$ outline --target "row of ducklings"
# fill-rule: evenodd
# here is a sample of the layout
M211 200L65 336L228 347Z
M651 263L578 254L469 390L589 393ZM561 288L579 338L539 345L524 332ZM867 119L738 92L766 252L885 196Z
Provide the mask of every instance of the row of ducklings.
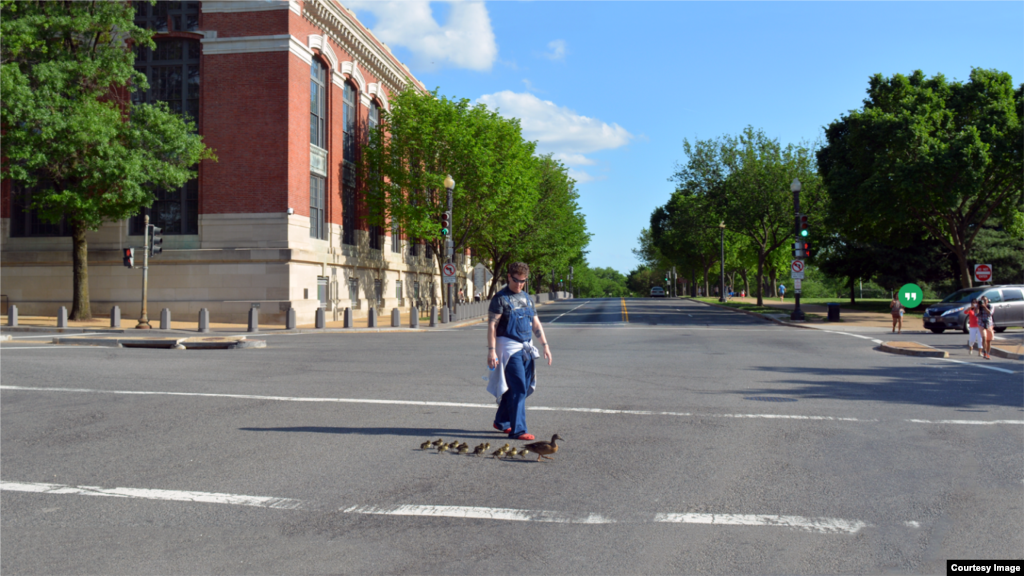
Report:
M465 455L470 454L477 456L483 455L492 446L489 442L480 444L471 450L466 442L459 444L457 440L447 444L440 438L432 442L428 440L420 445L420 450L436 449L439 454L450 451L456 453ZM516 456L520 456L524 459L531 452L525 447L521 449L512 447L507 443L490 454L494 458L501 458L505 457L512 458Z

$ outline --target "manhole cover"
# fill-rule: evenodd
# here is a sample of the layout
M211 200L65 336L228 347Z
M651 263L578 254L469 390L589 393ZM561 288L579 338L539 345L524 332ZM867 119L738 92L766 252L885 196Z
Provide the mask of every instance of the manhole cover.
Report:
M744 397L745 400L749 400L767 402L795 402L798 400L791 398L780 397L762 396L757 396L753 397Z

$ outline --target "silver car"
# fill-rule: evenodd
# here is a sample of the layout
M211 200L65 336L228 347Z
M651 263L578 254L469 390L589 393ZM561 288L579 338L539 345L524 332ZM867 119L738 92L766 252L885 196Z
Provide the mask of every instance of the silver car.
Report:
M1009 326L1024 326L1024 285L1002 285L989 287L983 286L958 290L945 298L941 302L926 309L923 317L924 327L935 333L941 333L948 329L961 329L964 333L968 333L968 320L966 314L972 300L987 297L991 305L996 332L1003 332Z

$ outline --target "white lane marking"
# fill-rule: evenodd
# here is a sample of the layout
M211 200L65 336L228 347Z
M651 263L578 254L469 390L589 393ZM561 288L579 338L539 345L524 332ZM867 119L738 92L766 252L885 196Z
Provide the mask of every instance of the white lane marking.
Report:
M561 512L541 510L537 511L503 508L456 506L401 505L391 507L355 506L341 509L342 512L359 514L440 517L471 519L484 519L514 521L585 524L605 524L616 523L616 520L597 514L576 516Z
M49 335L31 336L12 337L13 340L22 339L49 338L52 338L56 336L55 334L47 334ZM68 334L60 333L60 337L75 337L92 335L101 334L101 333L90 333L72 334ZM108 333L102 333L104 334L110 334Z
M920 528L920 523L917 521L905 521L904 524L905 526L913 528Z
M658 514L654 522L663 522L724 525L760 526L779 526L823 533L842 533L853 534L870 525L860 520L847 520L832 518L811 518L799 516L764 515L726 514L689 513L685 514Z
M151 500L209 503L291 510L309 510L319 508L299 499L188 491L129 488L106 488L91 486L72 486L56 484L0 481L0 490L42 494L99 496ZM614 524L620 521L600 514L576 514L557 511L467 506L440 506L407 504L385 507L358 505L340 508L341 513L372 515L435 517L465 519L482 519L504 521L579 524ZM799 516L754 514L658 513L648 520L630 521L625 523L679 523L742 526L784 527L812 532L854 534L871 524L862 521L831 518L811 518ZM904 522L908 527L917 522Z
M486 404L428 401L336 398L296 397L184 392L113 390L13 386L1 385L0 390L9 390L140 395L157 395L224 398L297 402L324 402L453 407L481 408L494 409L494 403ZM643 410L619 410L611 409L532 406L526 410L535 411L549 411L652 416L783 419L862 422L877 422L877 420L867 420L855 418L800 415L754 414L701 414L686 412L651 411Z
M87 346L69 345L58 345L36 346L18 346L7 345L3 346L0 346L0 350L17 350L40 349L48 349L52 350L59 349L97 350L109 350L110 347Z
M882 340L876 339L872 339L872 342L878 344L882 344L883 342Z
M549 323L553 323L562 317L571 312L572 312L586 304L587 303L582 303L574 308L560 315L549 322Z
M961 361L947 358L937 358L939 360L961 364L969 366L977 367L996 371L1008 374L1014 374L1014 371L1001 368L978 363Z
M103 496L113 497L226 504L271 508L294 509L302 506L302 501L284 498L237 495L232 494L152 489L120 488L105 488L90 486L70 486L53 484L0 481L0 490L53 494Z
M988 421L966 420L935 420L913 419L907 419L906 421L911 423L930 424L946 424L969 425L984 425L1007 424L1024 424L1024 421L1014 420L1000 420Z

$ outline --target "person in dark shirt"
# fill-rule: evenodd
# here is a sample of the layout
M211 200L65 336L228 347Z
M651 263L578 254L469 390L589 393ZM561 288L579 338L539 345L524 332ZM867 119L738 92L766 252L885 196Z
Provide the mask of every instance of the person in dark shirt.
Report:
M536 380L534 359L542 355L533 343L534 334L543 350L543 356L551 366L552 357L545 333L535 311L533 302L525 288L530 268L524 262L510 264L508 276L508 285L492 298L489 308L487 338L487 363L492 372L488 381L488 390L499 399L499 405L493 425L495 429L507 433L511 439L534 440L534 436L528 433L525 420L525 399L535 390Z

